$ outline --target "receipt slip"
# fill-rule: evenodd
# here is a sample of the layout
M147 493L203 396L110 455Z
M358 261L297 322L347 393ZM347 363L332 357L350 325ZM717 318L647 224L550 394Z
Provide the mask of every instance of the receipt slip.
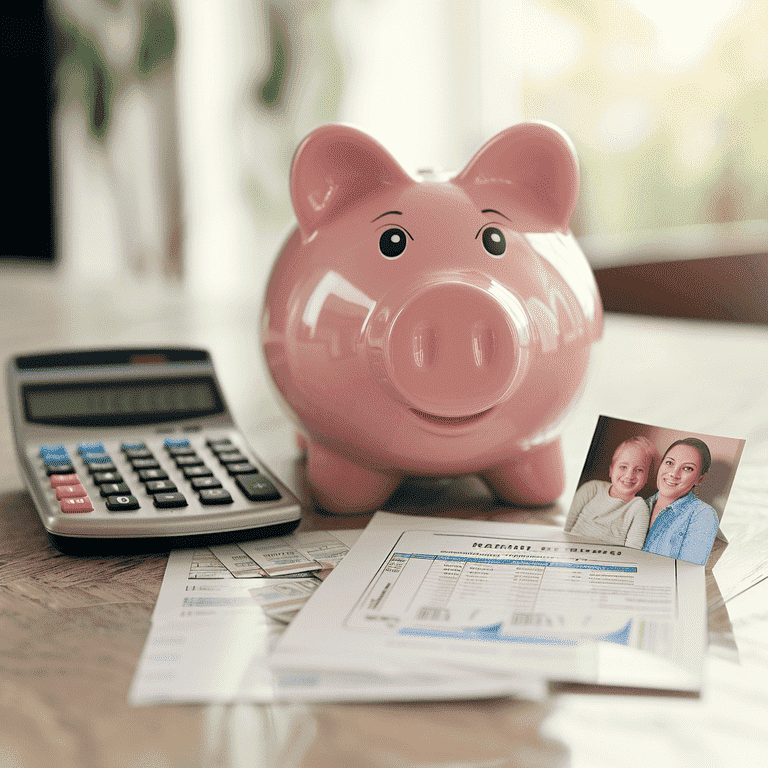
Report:
M294 541L293 545L295 549L307 558L318 562L324 570L333 569L342 560L349 550L349 545L343 542L334 534L324 531L313 531L295 534L291 537Z
M311 579L295 579L289 583L283 582L273 583L268 586L255 588L249 590L256 604L260 605L266 615L278 621L286 623L293 617L306 602L321 582L313 578Z
M285 538L273 538L259 541L242 542L238 545L268 576L282 576L290 574L314 571L323 569L323 565L300 551Z
M235 578L263 578L269 576L264 569L263 569L248 555L236 544L209 546L210 550Z

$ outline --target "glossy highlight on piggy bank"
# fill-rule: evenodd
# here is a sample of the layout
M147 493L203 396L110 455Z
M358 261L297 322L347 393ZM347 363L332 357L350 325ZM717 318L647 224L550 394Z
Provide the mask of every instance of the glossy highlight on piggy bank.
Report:
M380 507L406 476L441 477L478 473L499 497L512 505L537 506L552 502L562 493L565 478L558 427L583 387L592 345L602 334L602 306L591 269L568 228L578 195L578 163L570 140L555 126L534 122L512 126L487 142L460 173L448 181L415 180L371 137L347 125L326 125L315 130L299 146L292 165L290 189L298 224L284 246L270 276L262 320L262 342L267 364L279 392L299 422L307 455L307 478L318 505L334 513L358 513Z

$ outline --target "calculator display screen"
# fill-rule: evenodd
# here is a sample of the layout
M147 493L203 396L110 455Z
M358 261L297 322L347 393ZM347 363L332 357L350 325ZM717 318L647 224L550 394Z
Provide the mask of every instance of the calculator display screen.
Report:
M79 426L104 426L154 423L185 418L201 417L224 412L223 402L212 377L180 377L174 378L113 382L94 382L36 385L26 385L23 392L27 420L36 423Z

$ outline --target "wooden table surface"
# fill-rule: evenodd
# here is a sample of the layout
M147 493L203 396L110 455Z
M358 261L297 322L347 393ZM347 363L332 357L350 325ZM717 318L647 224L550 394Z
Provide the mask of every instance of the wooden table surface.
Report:
M390 507L446 515L562 525L599 414L691 431L748 439L721 527L730 543L717 542L707 567L709 639L704 693L698 698L557 692L545 704L502 700L432 704L286 706L224 705L130 707L126 695L146 635L168 556L164 555L77 558L62 555L49 545L15 466L7 408L0 406L0 766L35 768L170 766L237 766L327 768L398 766L589 766L768 766L768 365L768 327L609 316L587 388L566 426L564 437L568 486L560 502L544 510L520 510L498 506L477 482L463 478L438 494L400 495ZM250 441L278 474L306 500L302 469L290 424L268 388L257 344L257 303L200 302L180 291L139 285L77 287L63 283L53 272L0 271L0 354L75 346L134 344L198 344L210 348L232 409ZM368 517L326 517L308 507L301 528L363 527Z

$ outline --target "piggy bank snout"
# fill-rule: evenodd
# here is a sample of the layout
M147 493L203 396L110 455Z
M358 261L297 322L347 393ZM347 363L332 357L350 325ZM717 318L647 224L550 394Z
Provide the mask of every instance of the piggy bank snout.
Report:
M382 332L377 340L370 336L380 380L395 397L418 411L441 417L466 417L486 411L510 395L521 375L525 356L519 327L521 311L509 304L515 300L509 294L497 296L486 288L459 282L425 286L398 306L383 308L379 320Z

